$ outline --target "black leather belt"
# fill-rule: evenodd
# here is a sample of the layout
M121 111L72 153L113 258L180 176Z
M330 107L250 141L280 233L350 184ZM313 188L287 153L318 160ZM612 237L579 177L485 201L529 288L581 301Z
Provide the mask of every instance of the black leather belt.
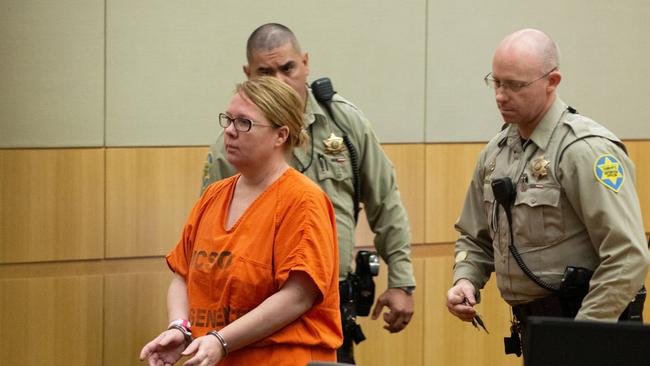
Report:
M552 295L544 298L537 299L528 303L512 306L513 312L518 321L524 324L529 316L544 316L561 317L565 316L559 296L555 295Z

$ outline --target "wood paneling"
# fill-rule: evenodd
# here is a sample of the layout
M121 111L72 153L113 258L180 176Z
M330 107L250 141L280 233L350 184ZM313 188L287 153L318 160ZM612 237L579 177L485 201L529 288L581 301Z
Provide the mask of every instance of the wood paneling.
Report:
M425 206L425 243L442 243L456 241L458 234L454 229L454 225L460 213L476 162L484 144L440 144L436 145L426 145Z
M0 280L0 348L0 365L102 365L102 327L103 301L102 280L101 276L77 276L69 277ZM114 333L111 337L120 337L132 331L128 324L122 323L124 327L118 332Z
M22 150L0 150L0 245L0 321L0 350L6 356L0 359L0 365L38 364L44 360L53 365L139 365L138 354L142 346L166 326L166 293L170 275L162 257L176 242L191 207L198 198L205 147L189 148L117 148L101 149ZM509 335L509 309L500 297L493 278L482 293L483 301L478 307L491 334L485 334L449 314L445 306L445 295L451 284L454 242L458 236L453 227L460 210L482 144L411 145L405 144L383 146L396 168L401 195L408 212L413 235L413 258L417 287L415 298L416 313L405 331L391 335L383 329L383 319L359 318L368 339L356 347L357 363L371 365L425 365L450 364L464 366L479 364L520 365L521 359L503 354L503 337ZM647 184L650 160L643 158L650 149L650 142L635 141L626 143L637 168L637 186L646 224L650 216L650 191ZM372 245L372 234L366 224L357 231L359 245ZM377 296L386 288L386 268L384 264L377 280ZM104 231L106 235L106 258L102 259ZM650 311L650 302L646 302L646 316ZM65 329L66 337L59 336L61 329ZM104 204L107 209L104 229ZM45 260L58 262L31 263ZM650 273L645 284L650 286Z
M51 262L8 264L4 264L0 265L0 279L14 279L25 278L79 276L96 275L121 274L136 272L140 273L147 272L161 272L169 270L165 258L161 256L156 257L140 258L127 258L100 260L68 261L62 262Z
M395 145L383 145L383 149L393 164L395 168L400 196L408 214L412 237L411 243L424 243L424 229L425 225L424 212L425 203L423 199L425 195L424 177L425 167L425 146L421 144L397 144ZM359 219L359 223L357 227L355 239L357 246L372 246L374 235L370 229L365 215L365 211L362 210Z
M425 153L425 146L421 144L412 144L410 145L384 145L383 147L386 153L394 164L396 172L398 185L403 203L408 213L412 236L412 243L421 243L425 242L425 202L422 198L426 196L425 175L426 168Z
M104 228L104 149L48 149L46 150L0 150L0 263L35 261L68 260L98 258L103 255Z
M171 272L167 270L155 273L133 273L109 275L105 276L105 305L104 348L104 365L142 365L138 357L143 346L161 333L166 327L168 323L167 310L167 291L171 278Z
M424 292L422 291L425 287L419 285L425 282L424 259L415 259L413 263L416 280L419 286L414 295L415 311L409 325L401 332L392 334L383 328L385 323L381 314L377 320L373 320L369 317L358 317L358 322L361 326L367 338L364 342L355 347L355 360L360 365L422 365L422 359L423 349L426 345L421 341L424 333L424 319L427 315L427 309L424 302ZM376 288L376 297L385 291L387 284L387 266L382 262L379 276L375 278ZM387 313L388 309L384 308L382 313Z
M52 342L68 338L48 334L62 329L84 336L71 342L88 342L77 346L79 353L65 355L69 360L62 357L48 358L49 365L101 365L97 359L88 359L90 353L97 351L99 345L91 342L103 342L104 365L140 365L137 356L142 346L160 332L166 324L166 291L171 277L162 257L143 259L94 261L82 266L73 263L42 264L2 265L0 269L15 269L15 276L32 276L27 279L12 278L0 281L0 339L19 339L21 350L25 340L47 339L39 345L48 357L61 345ZM450 286L453 257L453 243L415 246L414 255L414 267L418 287L415 296L415 314L408 329L396 334L390 334L383 329L383 321L359 318L368 339L356 347L357 362L362 365L426 365L451 364L459 366L488 365L520 365L520 359L503 354L502 337L508 335L509 315L507 306L500 298L493 278L482 293L483 301L478 307L491 334L480 332L449 314L444 304L446 292ZM0 358L0 365L39 364L33 355L15 351L18 343L2 341L0 350L10 357ZM384 264L377 280L377 295L386 287L386 268ZM65 277L53 278L46 276L53 273L67 274ZM104 297L101 290L102 273L104 278ZM0 272L0 277L6 278L8 272ZM101 318L102 304L104 314L102 327ZM646 315L650 310L650 305L646 303ZM650 287L650 274L645 285ZM48 267L39 271L35 267Z
M522 365L522 360L512 356L505 356L503 349L503 336L509 336L509 307L500 297L492 279L482 292L482 302L477 307L490 334L475 329L470 323L462 321L449 313L445 305L446 293L451 286L452 276L453 256L442 256L425 258L424 308L428 310L424 317L424 332L422 340L424 344L423 365L450 365L461 366L484 365Z
M199 197L202 174L202 166L208 150L203 147L198 148L107 148L106 195L107 204L106 225L107 234L106 257L150 256L166 254L177 242L189 212Z

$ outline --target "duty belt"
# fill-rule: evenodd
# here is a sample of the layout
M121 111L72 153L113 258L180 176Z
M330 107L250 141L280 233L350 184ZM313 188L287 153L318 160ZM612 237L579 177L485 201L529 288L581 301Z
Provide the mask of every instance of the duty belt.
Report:
M513 313L519 322L524 323L529 316L540 316L561 317L565 317L565 316L560 298L556 294L538 299L528 303L512 306Z

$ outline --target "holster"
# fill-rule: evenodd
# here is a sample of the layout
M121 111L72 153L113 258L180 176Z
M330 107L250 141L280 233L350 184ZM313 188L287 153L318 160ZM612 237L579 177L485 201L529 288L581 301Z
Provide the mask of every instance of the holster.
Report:
M643 322L643 311L644 305L646 298L647 293L645 287L642 287L636 295L634 300L630 303L622 314L619 320L626 320L630 321Z
M344 280L339 282L340 307L342 327L344 338L344 344L348 343L352 340L356 345L366 339L360 325L356 321L356 309L355 298L352 286L352 282L348 277Z
M582 304L582 302L589 290L589 282L594 272L585 268L568 266L566 269L558 292L563 316L572 318L576 316ZM646 296L646 290L643 286L637 293L632 302L630 302L618 320L637 321L642 321L642 316L643 308Z
M563 317L575 317L581 306L582 301L588 292L589 290L589 282L593 274L593 271L580 267L567 266L563 275L558 293Z

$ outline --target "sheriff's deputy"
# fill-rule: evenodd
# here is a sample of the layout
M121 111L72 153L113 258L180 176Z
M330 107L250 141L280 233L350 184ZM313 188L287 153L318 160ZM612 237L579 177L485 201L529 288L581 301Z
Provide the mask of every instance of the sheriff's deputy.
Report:
M635 188L635 169L622 142L603 126L580 114L560 99L556 94L561 78L558 48L548 35L536 29L523 29L508 36L500 43L493 57L492 70L485 78L486 85L494 90L497 106L507 126L489 142L480 154L457 226L460 236L456 243L453 287L447 292L447 307L452 314L465 321L474 319L478 293L494 271L501 297L514 308L513 338L524 331L526 319L530 315L574 317L580 320L614 321L619 319L643 286L650 258L646 242L638 197ZM512 190L511 201L499 202L500 190L492 190L495 184ZM584 298L572 299L565 294L584 286ZM575 286L562 285L563 276L567 282L583 281ZM640 317L640 309L632 316Z

